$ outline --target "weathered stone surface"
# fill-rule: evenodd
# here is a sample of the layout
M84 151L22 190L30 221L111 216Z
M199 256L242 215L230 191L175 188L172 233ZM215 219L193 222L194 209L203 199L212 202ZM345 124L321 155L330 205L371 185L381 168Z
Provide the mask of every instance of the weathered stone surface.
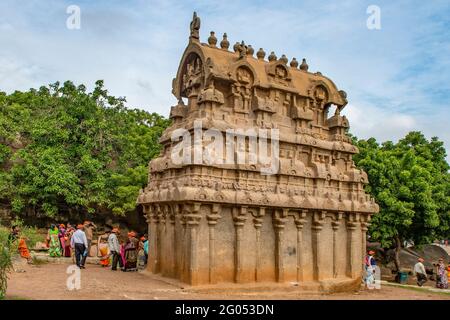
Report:
M194 14L189 43L182 57L176 77L173 81L173 93L180 102L171 109L172 125L165 131L160 140L164 147L160 155L149 163L149 184L140 193L136 203L142 205L148 221L150 242L148 267L151 272L178 279L194 286L227 282L245 283L262 282L318 282L318 287L329 288L344 283L359 285L365 248L366 233L371 214L378 212L378 205L364 191L363 187L368 181L366 173L356 168L351 156L358 152L345 132L349 125L348 120L339 114L347 103L345 91L339 91L334 83L320 73L310 73L304 59L299 69L296 61L288 66L288 57L264 59L264 52L261 48L255 57L247 52L249 48L243 41L234 45L234 52L224 45L219 48L214 45L201 43L198 38L199 18ZM172 160L175 149L192 160L195 147L178 149L180 141L172 139L177 130L184 129L190 134L200 119L203 131L214 127L224 137L229 129L252 129L258 134L264 129L279 129L279 151L278 170L273 174L262 174L262 163L209 163L202 162L176 163ZM249 158L249 137L244 137L244 143L236 148ZM336 111L330 118L328 114L333 107Z

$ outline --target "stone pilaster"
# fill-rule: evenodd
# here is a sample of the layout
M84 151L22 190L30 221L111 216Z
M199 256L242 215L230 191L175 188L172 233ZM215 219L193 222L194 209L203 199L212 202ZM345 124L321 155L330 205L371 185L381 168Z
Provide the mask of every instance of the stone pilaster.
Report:
M147 267L149 271L153 273L157 273L156 264L157 266L158 256L157 254L158 250L158 215L157 211L156 206L150 206L147 215L150 221L149 236L149 242L150 240L148 251L148 258Z
M368 228L370 224L369 222L370 220L370 215L364 214L360 214L361 235L361 239L362 253L361 257L363 260L366 254L367 238L367 234ZM362 260L361 263L362 267L361 272L364 272L364 264Z
M303 227L306 221L306 217L308 210L302 210L302 211L295 214L295 220L294 220L297 230L297 251L296 249L297 255L297 281L299 282L304 280L303 271L304 267L303 262L304 264L303 249Z
M183 281L187 281L188 276L186 276L188 269L188 249L189 251L188 241L187 220L187 216L189 213L188 209L188 205L184 204L180 207L181 212L180 217L180 222L182 230L181 234L180 249L180 259L178 272L179 274L179 278Z
M200 207L200 203L194 203L192 206L192 210L187 216L187 228L189 231L189 277L189 281L191 285L198 285L198 250L199 246L198 239L198 229L201 218L200 211L199 213Z
M273 216L273 225L275 232L275 264L276 280L279 282L284 282L284 266L283 255L282 251L284 246L284 231L286 219L289 209L276 209Z
M323 251L322 247L323 243L321 241L321 237L320 237L326 215L326 211L313 212L312 230L313 254L313 267L314 279L319 281L324 278L322 266L323 266L323 261L322 257Z
M215 227L218 221L221 217L219 214L221 206L218 204L213 204L211 210L211 214L207 215L208 224L209 230L209 281L212 285L216 283L215 274L216 270L215 259Z
M336 213L332 222L333 236L333 278L337 278L338 274L338 267L337 263L338 257L337 259L338 250L338 246L337 233L339 229L343 215L343 212L339 212L337 213Z
M242 262L242 257L244 253L242 249L242 237L243 227L247 218L247 206L240 206L242 207L233 208L233 217L235 229L236 236L235 241L235 282L239 283L242 282L242 269L243 271Z
M171 212L169 217L172 230L171 240L172 256L172 261L171 265L173 277L177 275L178 265L179 261L177 261L178 253L178 239L176 227L176 220L179 213L179 205L174 203L171 207Z
M147 264L147 270L155 274L156 254L156 221L157 219L155 213L154 206L150 205L145 205L144 207L146 220L148 224L149 244L149 252Z
M159 221L158 228L159 232L158 237L158 247L157 258L158 256L157 271L159 273L163 273L163 270L166 270L165 265L165 248L166 228L167 206L168 205L160 205L159 208Z
M360 274L360 261L358 260L359 252L358 254L359 248L358 244L359 240L358 241L356 233L358 222L358 214L354 213L349 213L347 217L347 231L348 233L347 238L348 250L348 254L347 263L348 261L347 275L353 279L357 278Z
M254 215L253 213L253 220L255 231L256 236L255 257L255 281L260 281L261 279L261 274L260 276L261 268L261 258L260 254L261 248L261 239L260 241L262 223L262 219L265 214L265 209L264 207L260 207Z

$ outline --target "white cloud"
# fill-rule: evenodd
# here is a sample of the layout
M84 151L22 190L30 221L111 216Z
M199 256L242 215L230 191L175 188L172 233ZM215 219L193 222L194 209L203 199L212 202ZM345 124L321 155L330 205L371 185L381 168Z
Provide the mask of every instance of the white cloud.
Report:
M351 132L359 138L377 137L377 139L381 141L392 140L397 140L405 135L409 132L414 130L418 130L418 123L414 116L389 111L369 105L363 105L356 106L350 104L343 110L342 114L346 115L349 120L351 128Z
M367 6L373 3L358 1L286 1L281 5L275 2L209 1L186 2L176 1L131 1L126 3L98 1L75 1L81 8L81 30L68 30L65 26L69 1L33 1L19 2L7 0L0 3L0 44L0 90L9 92L15 89L24 90L57 81L71 80L92 87L96 79L103 79L110 93L117 96L126 96L129 106L138 107L167 116L171 105L176 102L171 93L172 79L175 75L182 52L187 44L192 11L197 10L202 20L201 33L202 41L206 41L210 31L215 30L219 40L223 32L227 32L231 43L244 40L256 49L263 47L268 55L272 51L299 59L306 57L312 71L320 71L348 93L350 104L346 110L353 132L362 138L374 136L379 140L395 140L411 130L421 130L428 136L436 135L445 141L448 151L450 146L448 109L450 72L450 38L445 14L450 7L448 1L435 1L431 4L419 1L409 2L378 1L381 11L382 30L372 32L366 28Z

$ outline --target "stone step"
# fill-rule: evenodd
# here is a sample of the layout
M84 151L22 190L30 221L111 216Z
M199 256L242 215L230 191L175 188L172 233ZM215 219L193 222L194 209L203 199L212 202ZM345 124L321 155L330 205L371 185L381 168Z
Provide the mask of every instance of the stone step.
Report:
M31 252L31 254L34 260L40 262L46 263L67 264L74 264L75 262L74 258L70 257L50 257L47 253L35 252ZM100 258L98 257L87 257L86 262L86 264L90 264L99 265L100 263Z

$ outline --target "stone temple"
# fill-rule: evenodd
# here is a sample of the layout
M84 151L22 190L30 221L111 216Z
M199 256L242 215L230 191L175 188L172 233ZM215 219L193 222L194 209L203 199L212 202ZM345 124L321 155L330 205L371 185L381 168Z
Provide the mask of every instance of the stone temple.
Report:
M366 234L371 214L378 212L378 205L363 190L368 181L366 173L355 167L351 156L359 151L346 134L349 124L346 117L339 115L347 103L346 93L319 72L311 73L304 58L300 64L294 57L290 62L284 54L278 58L273 51L267 58L263 49L256 50L243 42L236 42L232 51L226 33L220 43L212 31L207 44L199 40L200 18L194 13L188 45L182 56L172 90L179 103L171 108L170 116L172 123L159 140L163 147L160 155L150 162L148 184L140 193L136 203L142 206L147 219L149 231L149 250L148 271L192 285L239 283L295 283L315 286L319 290L346 290L359 286L366 244ZM268 142L274 171L264 173L265 164L253 159L252 136L248 131L259 136L259 141ZM211 143L224 145L220 160L231 155L232 161L206 161L195 156L195 152L202 154ZM209 140L204 138L204 133L212 128L221 135ZM269 130L278 133L276 149L272 147L276 135L262 135ZM200 130L201 139L195 138L195 130ZM181 156L184 161L174 161L175 156ZM194 125L202 122L199 129Z

